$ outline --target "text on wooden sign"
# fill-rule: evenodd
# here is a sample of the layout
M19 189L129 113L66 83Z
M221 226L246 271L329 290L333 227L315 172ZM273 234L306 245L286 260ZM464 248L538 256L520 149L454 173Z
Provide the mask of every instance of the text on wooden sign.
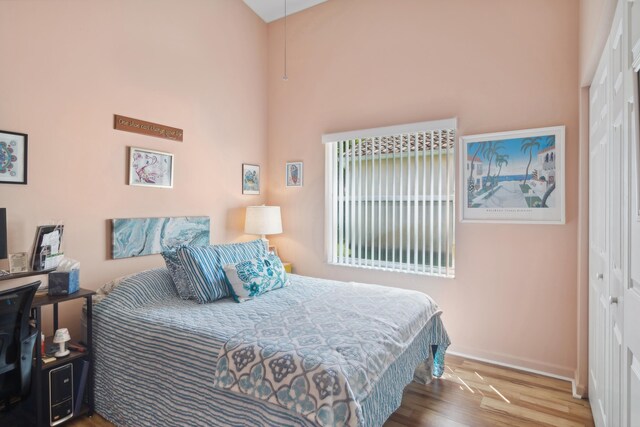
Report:
M183 130L159 124L118 115L114 115L114 129L125 131L163 138L183 142Z

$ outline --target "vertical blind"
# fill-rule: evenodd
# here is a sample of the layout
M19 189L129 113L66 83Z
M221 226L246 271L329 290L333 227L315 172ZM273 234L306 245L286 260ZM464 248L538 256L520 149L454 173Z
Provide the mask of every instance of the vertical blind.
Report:
M454 148L456 120L447 120L324 135L323 140L326 150L326 196L325 205L327 261L332 264L449 277L454 277L455 219L455 173Z

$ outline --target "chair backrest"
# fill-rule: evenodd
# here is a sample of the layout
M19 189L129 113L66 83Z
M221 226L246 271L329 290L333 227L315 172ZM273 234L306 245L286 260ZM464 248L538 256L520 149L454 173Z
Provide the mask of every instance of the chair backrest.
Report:
M29 325L30 311L34 296L40 284L40 281L6 290L0 292L0 412L28 394L30 386L32 361L34 344L37 337L37 331Z

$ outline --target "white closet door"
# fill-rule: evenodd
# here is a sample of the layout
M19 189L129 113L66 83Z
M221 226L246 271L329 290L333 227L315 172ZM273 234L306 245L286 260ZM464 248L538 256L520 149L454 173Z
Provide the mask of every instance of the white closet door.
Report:
M590 213L589 264L590 268L589 291L589 337L589 394L596 425L600 427L607 425L608 414L607 381L606 368L608 364L607 350L609 346L608 342L609 292L609 246L608 220L609 210L608 192L609 182L609 97L609 64L608 48L605 52L599 66L590 90Z
M619 1L609 37L590 92L590 291L589 393L596 426L627 427L640 427L640 178L638 168L640 164L640 151L638 105L640 58L640 0Z
M629 201L629 236L630 240L629 249L629 275L624 284L623 297L624 316L623 353L627 356L623 368L623 393L622 397L623 407L623 426L630 427L640 426L640 168L640 151L639 106L640 38L640 0L628 1L626 14L627 34L626 38L628 45L627 50L632 55L624 55L631 60L631 65L625 73L626 135L628 153L627 158L627 165L630 170L628 176L630 182Z
M608 181L608 138L602 135L600 140L593 145L590 156L590 190L591 218L590 225L591 229L590 248L590 289L589 293L590 315L589 327L590 331L590 356L589 365L590 375L589 394L594 410L594 417L602 421L597 426L605 426L608 412L606 374L608 363L608 352L609 342L608 331L609 303L608 299L609 287L607 235L605 226L607 217L607 194L606 189Z
M625 103L625 71L628 65L625 56L627 44L623 36L625 32L623 14L625 2L619 2L613 22L608 46L610 51L610 118L610 185L609 190L610 206L609 210L610 256L609 294L607 298L609 305L609 361L607 373L609 380L609 426L622 426L623 403L622 399L623 389L622 372L625 358L623 347L624 318L622 293L627 272L626 258L628 241L627 237L628 197L622 197L628 190L628 174L624 127Z

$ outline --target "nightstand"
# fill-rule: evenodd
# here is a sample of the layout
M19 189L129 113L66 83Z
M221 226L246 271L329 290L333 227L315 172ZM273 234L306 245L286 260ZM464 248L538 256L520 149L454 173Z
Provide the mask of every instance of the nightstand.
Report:
M288 262L283 262L283 264L284 268L287 273L292 273L292 264Z
M73 294L60 296L36 295L31 306L32 315L38 331L32 380L32 395L34 395L36 426L48 426L60 424L68 420L84 415L91 415L94 409L93 394L92 337L92 297L96 293L91 290L81 289ZM42 328L42 306L53 305L53 327L54 331L58 329L58 304L81 298L85 298L87 310L87 342L83 344L84 352L71 350L68 356L62 357L48 363L43 363L41 338ZM52 337L47 337L45 341L45 351L52 346Z

